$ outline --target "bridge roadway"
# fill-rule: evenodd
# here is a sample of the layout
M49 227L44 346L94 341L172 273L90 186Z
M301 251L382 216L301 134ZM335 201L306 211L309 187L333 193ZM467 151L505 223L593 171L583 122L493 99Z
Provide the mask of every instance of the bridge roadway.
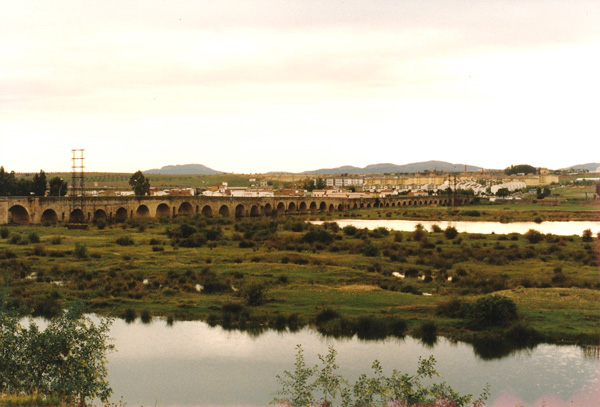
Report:
M209 217L218 216L237 218L267 216L275 214L300 214L345 211L363 208L422 206L427 205L445 206L453 204L453 196L427 196L419 197L399 196L379 198L311 197L282 196L278 197L220 197L194 196L92 197L0 197L0 224L23 224L89 223L102 219L117 222L123 222L129 219L150 218L174 218L180 216L190 216L198 214ZM456 205L463 205L471 202L468 196L456 196Z

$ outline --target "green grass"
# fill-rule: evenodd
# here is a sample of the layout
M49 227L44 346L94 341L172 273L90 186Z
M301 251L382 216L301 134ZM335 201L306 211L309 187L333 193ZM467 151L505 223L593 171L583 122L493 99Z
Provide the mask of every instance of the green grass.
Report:
M355 321L362 317L377 319L400 319L406 321L409 330L417 329L423 322L434 321L440 334L463 339L473 334L460 319L437 315L438 304L454 297L470 303L482 295L497 293L514 298L524 322L549 340L587 343L597 338L600 310L597 237L589 244L580 238L548 236L540 243L532 245L521 235L460 235L454 240L447 240L442 233L426 233L429 248L411 238L412 232L401 232L402 242L394 242L394 234L381 237L371 231L360 230L352 237L330 231L332 243L303 243L302 237L307 231L293 232L288 228L294 221L276 217L277 232L261 234L270 220L234 224L228 220L193 218L170 224L148 222L141 232L137 224L111 225L102 230L71 230L58 226L9 226L9 237L0 240L0 278L16 304L39 313L49 312L72 301L84 301L90 311L121 316L130 308L139 317L143 312L180 319L202 319L242 327L250 325L271 326L294 314L306 323L313 324L317 315L326 308L338 311L346 321ZM221 228L222 237L195 248L180 247L181 237L167 235L167 230L177 231L182 221L193 224L196 229ZM238 291L249 281L259 281L267 286L267 302L258 306L247 306ZM26 236L35 232L41 241L36 244L10 244L10 235ZM361 248L368 244L376 246L380 253L373 257L363 256ZM224 304L241 304L241 311L234 313L222 311ZM85 245L87 258L76 257L76 245ZM241 238L254 243L254 247L242 249L238 247ZM132 246L118 245L117 240L126 237L134 241ZM395 272L415 276L402 279L391 276ZM196 289L197 284L208 287L200 293ZM432 296L416 295L409 292L426 292ZM152 250L158 246L164 251Z

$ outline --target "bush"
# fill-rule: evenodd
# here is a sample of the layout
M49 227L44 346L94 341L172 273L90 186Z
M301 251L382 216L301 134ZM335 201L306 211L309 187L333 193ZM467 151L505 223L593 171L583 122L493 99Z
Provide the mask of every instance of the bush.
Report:
M444 230L444 235L447 239L451 240L457 237L458 236L458 232L456 228L449 226Z
M84 259L88 257L87 245L81 243L77 243L75 244L74 255L75 257L80 259Z
M107 372L106 366L107 353L113 349L108 333L112 319L101 319L98 325L82 314L80 309L72 309L62 312L50 321L46 329L41 331L34 321L30 321L27 328L20 325L19 317L5 310L3 302L0 306L0 350L0 381L3 393L14 394L37 394L47 398L52 396L57 397L66 405L82 405L96 397L107 403L112 391L106 380Z
M249 283L245 284L242 288L240 292L241 297L246 300L247 305L251 306L255 306L263 304L266 300L266 296L267 288L263 283L256 281L250 281Z
M273 404L291 406L333 406L332 400L339 396L343 406L465 406L472 401L472 406L482 406L489 395L487 386L477 400L473 400L470 394L462 396L444 382L437 383L431 380L439 375L435 368L435 360L432 355L426 359L419 358L417 373L411 375L394 370L389 377L384 375L382 365L376 359L371 365L373 372L372 377L362 373L353 384L339 374L335 349L330 345L328 355L317 355L321 365L307 366L301 345L297 345L297 352L293 371L284 371L282 375L276 375L281 388L276 394L281 397L274 399ZM322 395L319 399L314 393Z
M317 242L327 244L333 242L333 237L328 231L324 229L319 227L312 230L306 233L302 238L302 242L311 244Z
M582 236L582 240L585 242L592 242L593 238L593 235L591 229L587 229L583 231Z
M5 239L9 236L9 232L8 228L4 227L2 228L0 228L0 238Z
M544 235L540 232L536 230L532 229L530 229L524 235L528 242L532 244L536 244L544 239Z
M39 235L35 232L32 232L28 234L28 238L29 242L35 244L35 243L39 243L40 241Z
M122 236L116 239L116 243L121 246L130 246L134 245L134 243L133 239L128 236Z
M344 235L350 236L354 236L356 233L358 229L354 226L350 225L346 226L342 229Z
M480 297L475 303L468 306L466 313L467 319L470 326L475 329L479 329L496 326L505 327L518 318L516 303L509 298L496 295Z

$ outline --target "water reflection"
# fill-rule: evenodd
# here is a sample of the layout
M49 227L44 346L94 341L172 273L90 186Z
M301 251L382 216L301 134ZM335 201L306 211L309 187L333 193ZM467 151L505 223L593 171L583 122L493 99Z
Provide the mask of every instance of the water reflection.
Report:
M383 227L394 230L405 231L413 231L419 223L426 229L430 231L435 224L444 230L449 226L455 227L460 233L503 234L517 233L521 234L526 233L528 230L533 229L545 234L551 234L565 236L576 235L580 236L584 230L590 229L594 235L600 232L600 222L584 221L548 222L544 222L540 224L533 222L520 222L508 223L477 221L470 222L466 221L425 221L403 220L393 220L383 219L379 220L357 219L338 219L334 221L341 227L352 225L358 228L362 228L375 229L379 227ZM316 221L311 223L318 224L323 222L316 222Z
M122 395L128 405L195 406L243 405L252 406L266 406L277 389L276 375L293 366L296 344L302 344L309 364L317 363L317 354L325 354L329 345L335 345L342 374L353 382L359 374L369 372L371 364L375 358L381 362L386 372L396 369L413 374L419 357L435 356L441 376L459 392L478 394L488 381L492 387L492 400L488 404L493 406L499 395L509 393L518 398L514 404L540 405L539 400L552 398L564 401L563 405L569 405L570 400L577 400L578 405L594 405L598 393L600 361L584 354L594 355L594 351L571 346L540 345L501 352L509 356L499 359L490 350L503 344L487 342L474 346L437 337L435 343L425 344L422 339L389 337L375 341L360 340L358 336L333 338L306 328L294 333L287 331L262 330L258 336L235 330L227 330L196 321L175 322L171 327L156 320L146 326L139 321L129 324L117 319L111 330L118 352L110 355L109 380L115 392L115 402Z

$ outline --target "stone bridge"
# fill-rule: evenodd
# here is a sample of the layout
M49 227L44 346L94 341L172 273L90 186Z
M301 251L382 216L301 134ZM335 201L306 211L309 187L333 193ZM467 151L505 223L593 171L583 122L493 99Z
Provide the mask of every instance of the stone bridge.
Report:
M219 197L197 196L173 196L161 197L145 196L138 197L0 197L0 224L23 224L90 223L99 220L109 220L115 222L123 222L129 219L150 218L172 218L183 216L201 215L209 217L220 216L234 218L269 216L277 214L302 214L335 212L366 208L403 207L431 205L441 206L452 205L463 205L469 203L471 198L467 196L431 196L417 197L399 196L380 198L308 197Z

